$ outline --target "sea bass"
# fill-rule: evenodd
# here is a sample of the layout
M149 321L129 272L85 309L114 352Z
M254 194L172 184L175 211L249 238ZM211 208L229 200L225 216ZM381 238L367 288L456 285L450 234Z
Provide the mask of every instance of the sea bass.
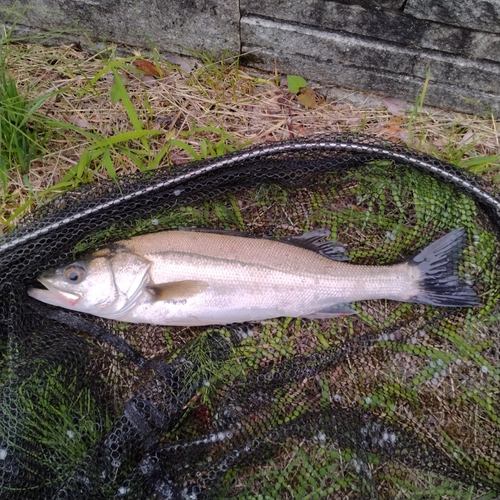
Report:
M38 279L47 289L30 288L28 292L31 297L46 303L114 320L161 325L199 326L264 320L279 317L327 318L356 313L349 303L362 300L381 299L445 306L465 307L479 305L477 294L455 274L457 261L465 242L465 230L460 227L431 244L415 256L400 263L377 266L358 265L342 262L342 250L333 241L324 241L330 231L319 229L302 235L281 240L246 236L241 234L199 230L175 230L137 236L115 243L73 263L42 274Z

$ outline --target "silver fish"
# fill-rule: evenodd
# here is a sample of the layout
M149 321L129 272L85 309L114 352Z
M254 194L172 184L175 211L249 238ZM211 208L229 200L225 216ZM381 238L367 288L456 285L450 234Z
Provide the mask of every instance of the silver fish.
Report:
M42 274L38 279L47 289L30 288L28 292L31 297L46 303L106 318L136 323L190 326L256 321L279 317L327 318L356 313L349 304L356 301L382 299L457 307L474 306L480 303L472 288L461 282L455 273L456 261L465 243L465 230L460 227L431 244L411 259L393 265L377 266L356 265L342 262L342 250L333 242L324 240L330 232L321 229L296 237L280 240L206 231L174 230L139 236L113 244L69 265Z

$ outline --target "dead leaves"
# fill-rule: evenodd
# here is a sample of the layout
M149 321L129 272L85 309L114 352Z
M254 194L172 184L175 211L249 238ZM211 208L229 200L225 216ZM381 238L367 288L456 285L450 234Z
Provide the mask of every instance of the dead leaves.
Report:
M300 104L306 108L315 108L317 105L317 97L315 92L311 87L306 87L302 89L298 95L297 98Z
M306 108L315 108L317 105L317 97L315 91L311 88L307 86L307 81L303 77L296 75L287 75L287 86L289 91L293 94L297 95L297 99L300 104Z
M386 108L389 113L395 116L400 117L404 116L408 107L408 103L402 99L394 98L387 97L382 99L382 103Z
M404 118L407 112L409 106L407 102L401 99L387 97L382 99L382 104L387 110L389 114L393 116L390 123L384 126L381 132L389 140L393 142L408 142L408 132L405 125L403 129L402 125L405 123Z
M153 76L159 78L163 77L164 73L162 69L158 66L151 62L144 59L136 59L133 64L141 71L147 75Z
M400 142L406 138L407 138L407 133L402 129L400 125L393 123L383 127L382 132L383 136L389 138L387 139L393 142Z

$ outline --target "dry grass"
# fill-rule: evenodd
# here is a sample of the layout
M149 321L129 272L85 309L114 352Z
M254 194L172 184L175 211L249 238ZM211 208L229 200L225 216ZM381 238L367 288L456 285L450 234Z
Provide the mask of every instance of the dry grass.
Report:
M188 60L191 70L186 72L167 62L160 63L161 77L140 73L132 63L120 67L120 74L135 110L145 129L156 129L164 133L148 139L152 158L172 139L183 141L201 155L203 141L212 145L221 143L226 150L247 144L281 140L315 133L357 131L395 142L404 142L424 151L455 161L466 157L500 155L499 124L496 120L433 109L424 109L412 114L412 104L408 102L407 111L402 103L345 91L340 99L329 102L322 96L328 94L329 88L315 86L316 104L309 108L302 106L277 75L260 73L239 67L232 61L211 63ZM34 97L48 91L59 91L40 109L46 115L106 137L134 129L122 101L112 102L110 95L115 80L110 70L97 77L110 61L97 55L90 55L70 47L54 47L10 45L7 54L7 65L21 88ZM53 137L47 145L49 153L31 165L27 181L13 169L8 188L9 196L3 198L2 219L6 229L16 221L11 217L19 206L38 196L40 201L58 192L49 190L61 180L69 169L78 163L83 151L90 145L80 133L67 131ZM423 368L424 360L396 350L392 359L357 353L357 374L350 367L350 358L332 374L331 386L347 405L354 405L371 394L384 380L380 377L391 367L391 382L403 383ZM441 379L437 388L427 381L429 399L425 401L431 416L438 416L449 434L462 440L480 454L485 450L493 456L493 444L483 442L497 430L484 427L485 432L478 437L474 434L479 427L478 416L469 411L459 415L451 406L455 401L444 396L455 391L451 377ZM181 346L194 336L193 331L177 329L165 334L164 329L140 325L115 332L141 351L161 357L172 345ZM113 395L117 401L134 393L139 374L113 354L108 353L96 370L109 380L116 391L120 384L122 393ZM408 405L402 404L395 414L403 427L424 431L440 445L438 430L426 428L418 419L424 414L412 414ZM320 338L304 328L297 331L293 347L298 354L315 351ZM127 154L116 150L112 159L117 174L133 173L137 167ZM164 162L173 165L192 159L184 148L171 147ZM249 226L262 227L275 208L266 206L250 220ZM270 328L268 332L256 327L259 342L267 333L266 342L277 336L278 330ZM480 387L482 374L466 370L471 382ZM108 176L107 170L96 168L89 177L98 180ZM350 326L346 323L338 325L340 338L348 338ZM319 324L318 332L328 339L329 326ZM262 363L279 355L263 344L270 354ZM249 214L255 207L248 209L242 205L241 212ZM458 372L466 369L453 366L451 370ZM301 224L290 220L290 227ZM296 204L302 206L303 200L297 199Z
M419 149L453 161L472 156L500 154L499 123L494 120L434 109L423 109L411 116L412 104L385 100L355 92L335 91L341 98L329 103L323 96L332 91L327 87L313 86L316 96L315 106L308 108L302 106L286 86L286 78L238 67L234 60L211 63L191 59L183 62L184 71L169 62L161 62L158 67L163 76L159 78L138 71L132 62L122 65L120 73L135 110L145 129L155 129L165 132L147 140L154 155L172 139L180 139L199 153L204 138L209 144L223 143L225 149L238 148L247 144L274 141L323 132L358 131L397 142L405 142ZM114 57L106 58L101 54L90 55L68 46L52 47L19 44L5 46L6 65L18 83L20 89L34 97L49 91L57 91L40 110L46 115L107 137L133 129L122 102L113 103L110 94L114 77L109 70L100 77L96 76ZM13 225L12 217L18 207L38 197L39 201L58 193L51 190L71 167L77 164L89 142L79 133L66 131L53 137L47 145L48 154L32 163L27 181L13 169L2 209L4 231ZM132 173L137 167L126 154L117 154L112 159L117 174ZM188 161L191 157L184 149L171 147L164 162L172 164ZM86 180L108 177L106 169L95 169Z

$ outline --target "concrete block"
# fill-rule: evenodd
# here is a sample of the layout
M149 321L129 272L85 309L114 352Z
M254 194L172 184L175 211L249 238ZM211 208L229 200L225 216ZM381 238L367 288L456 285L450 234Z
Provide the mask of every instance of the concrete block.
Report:
M132 0L37 0L35 4L30 0L18 0L17 4L20 13L26 7L26 15L22 15L22 24L41 30L61 30L68 27L82 31L81 40L86 35L95 41L108 41L136 47L149 47L151 41L158 50L171 51L186 54L188 50L209 51L219 58L225 50L235 55L240 51L238 0L163 0L159 2L147 2ZM12 0L0 0L0 21L8 22L7 15L2 19L1 8L12 8Z
M433 82L446 83L462 87L465 89L473 89L482 92L496 94L500 94L500 65L486 62L466 60L462 58L428 52L421 52L413 69L412 75L424 79L428 69L430 69Z
M436 21L446 24L495 33L500 33L500 0L408 0L404 7L404 12L418 18Z
M473 32L471 36L471 44L470 55L474 58L493 61L500 62L500 36L484 32Z
M355 1L347 0L337 0L338 3L344 3L348 5L356 4L365 5L365 6L380 9L380 8L396 10L402 9L405 3L405 0L353 0ZM323 3L330 3L332 0L327 0Z
M281 53L276 61L282 71L289 74L302 74L315 75L319 81L329 81L331 84L348 88L359 88L376 94L405 99L410 103L414 102L417 93L422 91L423 83L421 79L397 75L358 68L347 67L340 64L327 64L323 61L314 60L308 57L296 55L291 56ZM427 90L425 103L430 106L460 111L468 113L494 114L500 117L500 100L498 95L492 95L472 90L466 91L456 86L431 82ZM252 65L264 70L272 71L274 67L273 58L276 53L264 50L251 56ZM244 47L242 48L251 51L252 47ZM354 87L352 81L357 81Z
M345 34L317 30L312 28L255 17L242 17L241 22L241 34L243 44L255 47L269 48L277 53L283 53L303 55L330 63L347 65L366 68L374 68L400 74L410 74L417 61L418 52L391 45L375 40L370 40Z
M148 3L143 0L36 0L16 0L19 11L28 6L21 30L59 30L72 26L80 30L80 35L65 34L62 38L65 42L78 41L88 49L87 37L100 49L102 41L113 42L121 46L149 48L151 43L160 51L187 54L191 50L213 53L218 58L226 51L234 55L241 51L252 51L242 61L260 68L273 70L276 61L279 72L295 72L310 80L405 99L412 102L423 86L428 68L431 68L431 84L427 98L430 104L468 112L500 111L500 0L438 0L276 0L270 3L259 0L172 0ZM0 0L0 27L10 21L2 8L12 8L12 0Z
M404 99L413 102L418 92L422 91L429 64L432 77L426 99L427 104L467 112L482 113L492 111L496 114L500 113L499 65L478 62L473 64L468 60L436 53L426 52L344 34L319 31L301 26L276 22L256 17L243 17L241 21L242 50L249 53L243 61L265 70L272 70L276 64L281 72L296 73L312 80Z
M316 30L312 28L255 17L243 17L242 22L242 39L244 44L274 50L278 53L286 52L290 54L303 55L330 64L340 64L368 70L373 69L380 73L384 71L424 79L430 67L434 82L452 83L486 92L498 92L500 88L500 65L492 63L473 61L446 54L403 47L377 40L363 38L353 35Z
M241 0L241 8L243 16L261 16L278 21L295 22L323 30L350 33L379 40L393 42L407 47L437 50L467 57L500 61L500 50L490 50L500 46L500 36L490 33L477 34L468 29L416 18L397 11L369 8L365 5L349 4L320 0L303 0L299 2L288 0L277 2L262 2L258 0Z

